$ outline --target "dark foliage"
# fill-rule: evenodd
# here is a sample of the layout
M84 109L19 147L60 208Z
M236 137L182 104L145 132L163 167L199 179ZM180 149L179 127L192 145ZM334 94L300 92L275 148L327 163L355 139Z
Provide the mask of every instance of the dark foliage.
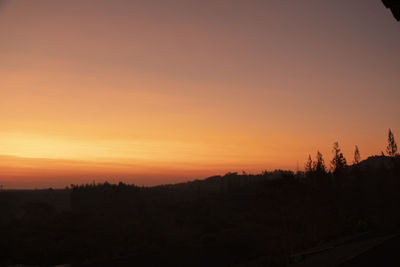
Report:
M355 146L354 157L353 164L357 164L360 163L361 157L359 149L357 145Z
M339 147L339 143L337 142L335 142L333 146L333 150L332 151L334 155L333 160L332 158L331 164L332 170L335 174L343 172L346 166L347 162L344 156Z
M394 136L391 130L389 128L388 135L388 144L386 150L388 155L391 156L395 156L397 153L397 145L395 141Z
M0 191L0 202L2 214L0 218L0 265L15 264L39 264L46 265L66 263L77 265L99 266L133 266L231 266L252 263L258 266L286 266L288 254L343 236L375 229L394 230L400 226L400 215L398 211L400 200L400 158L380 156L372 157L355 165L345 167L340 177L325 172L318 164L323 164L322 155L318 154L315 168L306 174L280 170L256 175L230 173L185 183L152 187L140 187L124 184L112 185L108 183L92 185L74 185L65 190L19 191Z

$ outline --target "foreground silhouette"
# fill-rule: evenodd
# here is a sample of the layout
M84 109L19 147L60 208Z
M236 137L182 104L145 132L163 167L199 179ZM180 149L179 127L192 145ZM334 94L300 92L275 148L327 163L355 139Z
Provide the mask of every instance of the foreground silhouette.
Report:
M74 265L95 266L246 266L286 266L290 255L334 239L367 231L392 233L398 231L400 224L400 214L398 210L400 199L400 157L375 156L351 166L345 166L340 172L328 173L319 169L296 173L288 171L276 171L253 175L232 173L184 183L151 187L140 187L124 184L112 185L108 183L76 186L63 190L0 191L0 204L2 215L0 219L0 265L19 264L52 265L66 263Z
M385 6L385 7L390 9L393 15L397 21L400 21L400 2L397 0L382 0L382 1Z

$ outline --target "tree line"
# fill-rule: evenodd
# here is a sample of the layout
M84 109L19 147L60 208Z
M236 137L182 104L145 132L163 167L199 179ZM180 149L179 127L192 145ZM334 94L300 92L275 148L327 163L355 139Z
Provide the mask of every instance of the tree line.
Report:
M332 154L333 152L333 157L330 163L330 169L327 168L321 152L317 151L316 157L314 161L312 159L309 153L308 158L305 164L305 175L316 174L320 175L328 173L339 174L345 169L347 165L347 161L342 152L339 146L338 140L333 145ZM394 136L393 132L389 128L388 133L386 151L386 155L390 157L394 157L399 155L396 142ZM353 164L355 165L359 164L361 160L361 156L360 151L357 145L355 145ZM381 155L385 155L383 151Z
M177 184L142 187L124 184L96 183L81 185L73 185L67 190L54 190L54 195L63 193L65 201L70 202L70 209L61 210L56 208L56 201L37 202L39 198L29 198L27 192L5 191L0 193L0 266L16 265L21 263L50 266L66 263L73 265L98 266L154 266L247 266L251 264L258 266L287 266L289 255L341 238L367 231L376 232L384 231L398 233L400 226L400 215L398 208L400 201L400 159L393 133L389 130L385 156L373 156L361 161L360 150L355 146L353 165L349 165L336 141L333 147L333 157L327 169L322 153L318 152L315 161L310 158L306 163L308 173L277 170L258 174L233 173ZM46 192L33 192L44 198Z

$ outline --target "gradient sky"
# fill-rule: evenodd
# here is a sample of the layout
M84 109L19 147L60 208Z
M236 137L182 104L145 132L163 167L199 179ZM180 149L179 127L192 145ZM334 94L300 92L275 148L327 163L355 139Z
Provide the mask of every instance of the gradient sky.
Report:
M0 1L0 183L6 188L62 187L74 183L109 180L148 185L189 180L232 171L257 172L279 168L296 170L298 164L301 170L309 153L314 156L318 148L328 162L331 158L331 146L338 140L346 157L351 162L355 144L359 146L362 157L380 153L385 149L388 127L400 138L400 25L379 0L316 0L294 1L241 0L129 1L125 0L27 1Z

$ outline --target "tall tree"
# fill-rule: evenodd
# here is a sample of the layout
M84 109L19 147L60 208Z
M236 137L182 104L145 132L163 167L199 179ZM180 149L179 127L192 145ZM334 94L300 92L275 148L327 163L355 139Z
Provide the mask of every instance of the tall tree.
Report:
M306 163L305 164L305 173L308 174L312 172L313 170L313 165L312 165L313 163L310 155L309 155Z
M313 162L313 171L314 171L318 174L325 174L326 172L326 168L324 162L324 160L322 155L318 150L317 152L316 161Z
M335 173L336 173L344 169L347 163L339 147L339 143L337 142L335 142L333 148L332 153L333 151L334 156L331 162L332 171Z
M359 163L361 158L360 155L359 149L357 145L355 145L354 157L353 164L357 164Z
M394 156L397 154L397 145L395 141L394 136L391 130L392 129L389 129L388 136L388 144L386 150L388 155L393 157Z

